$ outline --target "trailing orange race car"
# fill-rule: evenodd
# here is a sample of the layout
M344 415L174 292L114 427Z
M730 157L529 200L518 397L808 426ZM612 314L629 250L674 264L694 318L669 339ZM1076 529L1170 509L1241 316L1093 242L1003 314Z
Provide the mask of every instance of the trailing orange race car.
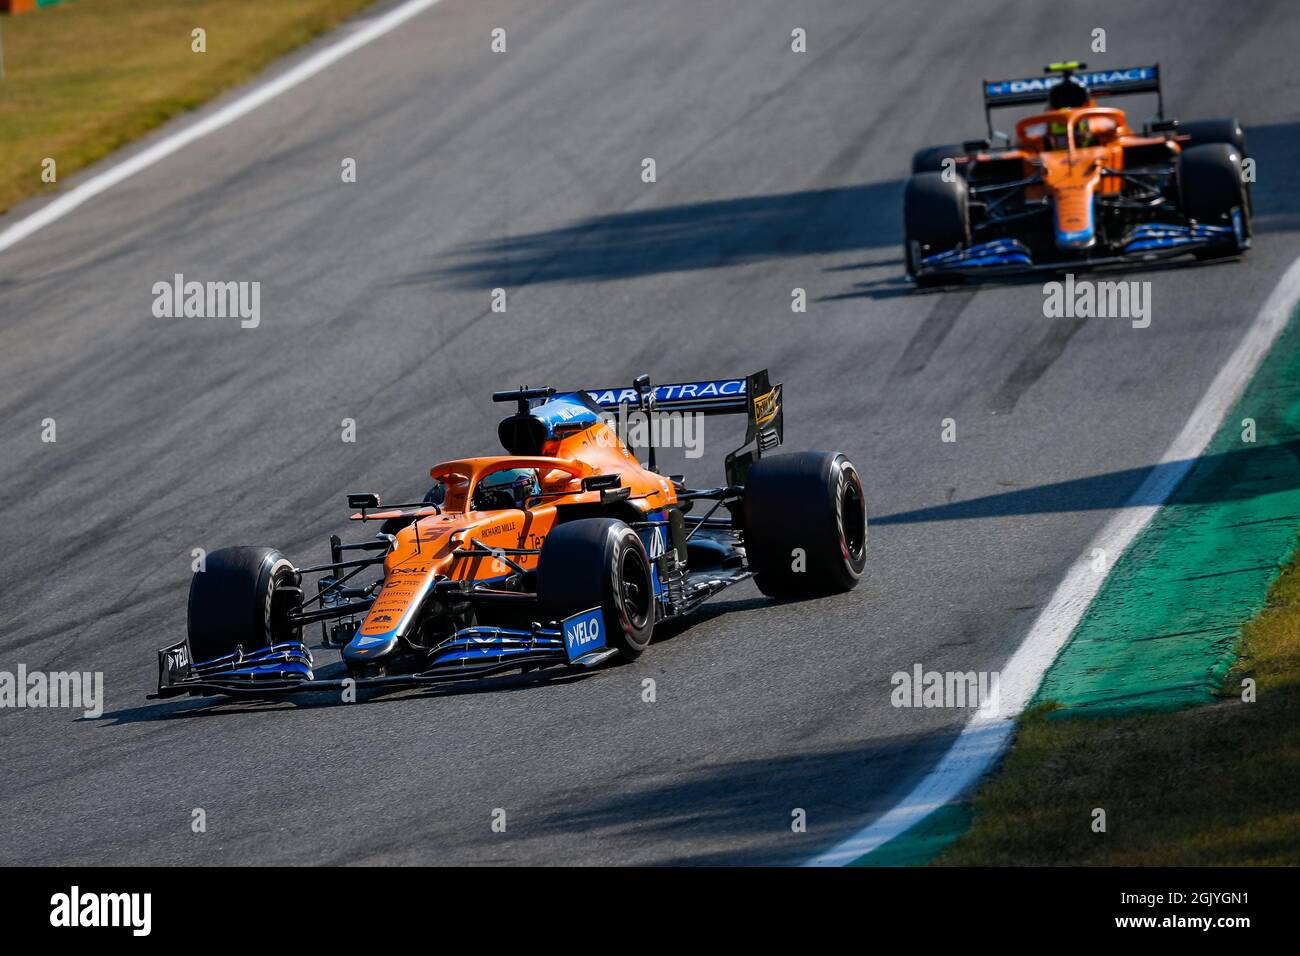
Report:
M919 285L936 284L962 276L1083 268L1121 262L1137 262L1186 254L1210 258L1242 254L1250 245L1251 209L1245 133L1234 118L1181 123L1164 118L1159 65L1085 72L1086 63L1068 62L1049 65L1041 77L984 83L987 138L962 144L931 147L915 152L904 201L906 274ZM1158 114L1135 132L1124 110L1097 104L1100 97L1154 92ZM993 130L992 109L1043 103L1049 108L1016 122L1014 137Z
M430 469L435 484L422 502L384 506L376 493L348 494L353 522L383 522L377 536L347 545L332 535L328 564L298 568L273 547L236 547L213 551L190 584L187 639L159 650L159 694L269 694L355 685L374 687L412 686L550 666L590 667L615 657L633 659L647 649L657 622L687 614L725 588L751 577L767 596L806 597L854 588L865 567L867 516L860 474L842 453L767 454L783 441L782 389L763 371L743 378L653 386L644 375L629 388L557 392L552 388L526 388L494 394L494 401L517 404L497 430L507 454L445 462ZM644 466L622 441L610 418L631 408L647 418L665 413L747 415L746 440L725 458L726 485L688 490L682 477L659 474L652 443ZM341 648L347 677L318 680L303 631L319 623L324 644ZM314 595L306 596L302 583L307 575L319 575ZM365 585L355 580L369 570L380 576ZM691 514L697 503L710 505L702 515Z

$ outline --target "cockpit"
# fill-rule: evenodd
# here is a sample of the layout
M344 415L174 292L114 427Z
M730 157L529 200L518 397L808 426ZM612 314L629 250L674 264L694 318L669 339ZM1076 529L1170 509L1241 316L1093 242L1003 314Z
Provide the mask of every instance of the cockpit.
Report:
M1122 117L1118 110L1098 108L1086 111L1063 111L1029 117L1017 124L1017 135L1020 142L1031 149L1047 151L1090 148L1105 145L1115 139L1120 130Z

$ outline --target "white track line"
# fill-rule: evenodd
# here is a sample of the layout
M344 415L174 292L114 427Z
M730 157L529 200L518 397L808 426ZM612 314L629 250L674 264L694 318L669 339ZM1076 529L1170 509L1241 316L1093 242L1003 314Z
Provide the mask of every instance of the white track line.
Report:
M0 253L41 229L59 220L89 200L194 142L226 126L317 74L349 54L390 32L413 17L437 4L441 0L409 0L387 13L356 28L279 76L259 84L237 99L206 117L166 137L149 147L102 172L91 177L0 233Z
M1065 576L1023 642L1001 672L999 717L973 716L938 764L895 806L854 835L806 862L807 866L831 866L849 863L906 831L934 810L959 800L992 768L1009 744L1015 717L1020 714L1108 576L1092 572L1090 562L1078 561ZM1129 501L1110 519L1084 552L1100 547L1109 555L1121 555L1161 507L1142 502L1165 502L1191 468L1247 385L1288 319L1300 295L1300 261L1291 264L1163 457Z

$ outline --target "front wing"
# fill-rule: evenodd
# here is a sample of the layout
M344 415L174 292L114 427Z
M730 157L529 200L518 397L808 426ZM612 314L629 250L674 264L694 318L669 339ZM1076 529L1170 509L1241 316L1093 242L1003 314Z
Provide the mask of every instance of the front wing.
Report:
M914 277L920 279L945 276L969 276L1019 274L1043 271L1063 271L1121 264L1141 263L1176 257L1219 246L1249 247L1249 239L1242 234L1239 217L1234 225L1180 224L1141 224L1130 230L1121 247L1114 252L1093 257L1050 261L1034 261L1030 249L1018 239L1002 238L920 258Z
M588 633L577 628L599 609L589 609L559 621L559 628L534 623L529 629L477 626L460 629L433 649L422 671L381 676L320 679L314 673L315 662L305 642L288 640L248 653L241 651L207 661L193 662L187 639L158 650L158 691L148 699L214 695L259 697L350 688L404 688L473 680L516 669L564 666L579 670L594 667L610 659L618 650L590 641ZM670 606L668 617L687 615L709 598L752 575L746 569L719 569L695 573L680 602Z
M242 651L209 661L191 662L187 640L159 650L158 692L150 699L215 694L255 697L348 688L400 688L475 679L517 668L566 665L578 668L594 667L617 652L604 646L570 653L562 630L537 626L528 630L477 626L459 630L434 650L424 670L414 673L360 678L316 679L311 651L300 641L281 642L245 655Z

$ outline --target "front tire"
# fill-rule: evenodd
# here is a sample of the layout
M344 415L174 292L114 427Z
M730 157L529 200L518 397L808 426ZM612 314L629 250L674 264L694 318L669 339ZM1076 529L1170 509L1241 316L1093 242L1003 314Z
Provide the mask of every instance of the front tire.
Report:
M904 253L908 274L914 278L925 256L952 250L970 243L970 217L969 190L965 179L957 177L948 182L940 172L922 172L910 177L905 188L904 201Z
M559 619L595 607L601 607L607 646L618 649L620 658L632 661L650 644L655 621L655 600L650 560L638 534L624 522L613 518L587 518L560 524L546 536L538 561L538 592L541 604Z
M285 620L286 607L282 596L293 592L283 591L278 599L276 589L295 587L299 578L291 563L278 550L262 547L233 547L216 550L206 556L203 569L192 576L188 602L188 633L192 660L204 662L233 653L240 647L246 654L282 641L300 639L300 628L290 628Z
M861 480L855 467L842 453L807 452L762 458L753 465L746 480L743 513L746 554L758 588L769 597L801 598L845 592L856 586L866 566L867 513Z
M1250 204L1242 174L1242 153L1235 147L1225 142L1195 146L1185 150L1179 155L1178 170L1179 194L1182 211L1188 218L1204 224L1231 225L1238 229L1237 240L1197 251L1198 258L1207 259L1240 254L1245 249L1250 235Z

